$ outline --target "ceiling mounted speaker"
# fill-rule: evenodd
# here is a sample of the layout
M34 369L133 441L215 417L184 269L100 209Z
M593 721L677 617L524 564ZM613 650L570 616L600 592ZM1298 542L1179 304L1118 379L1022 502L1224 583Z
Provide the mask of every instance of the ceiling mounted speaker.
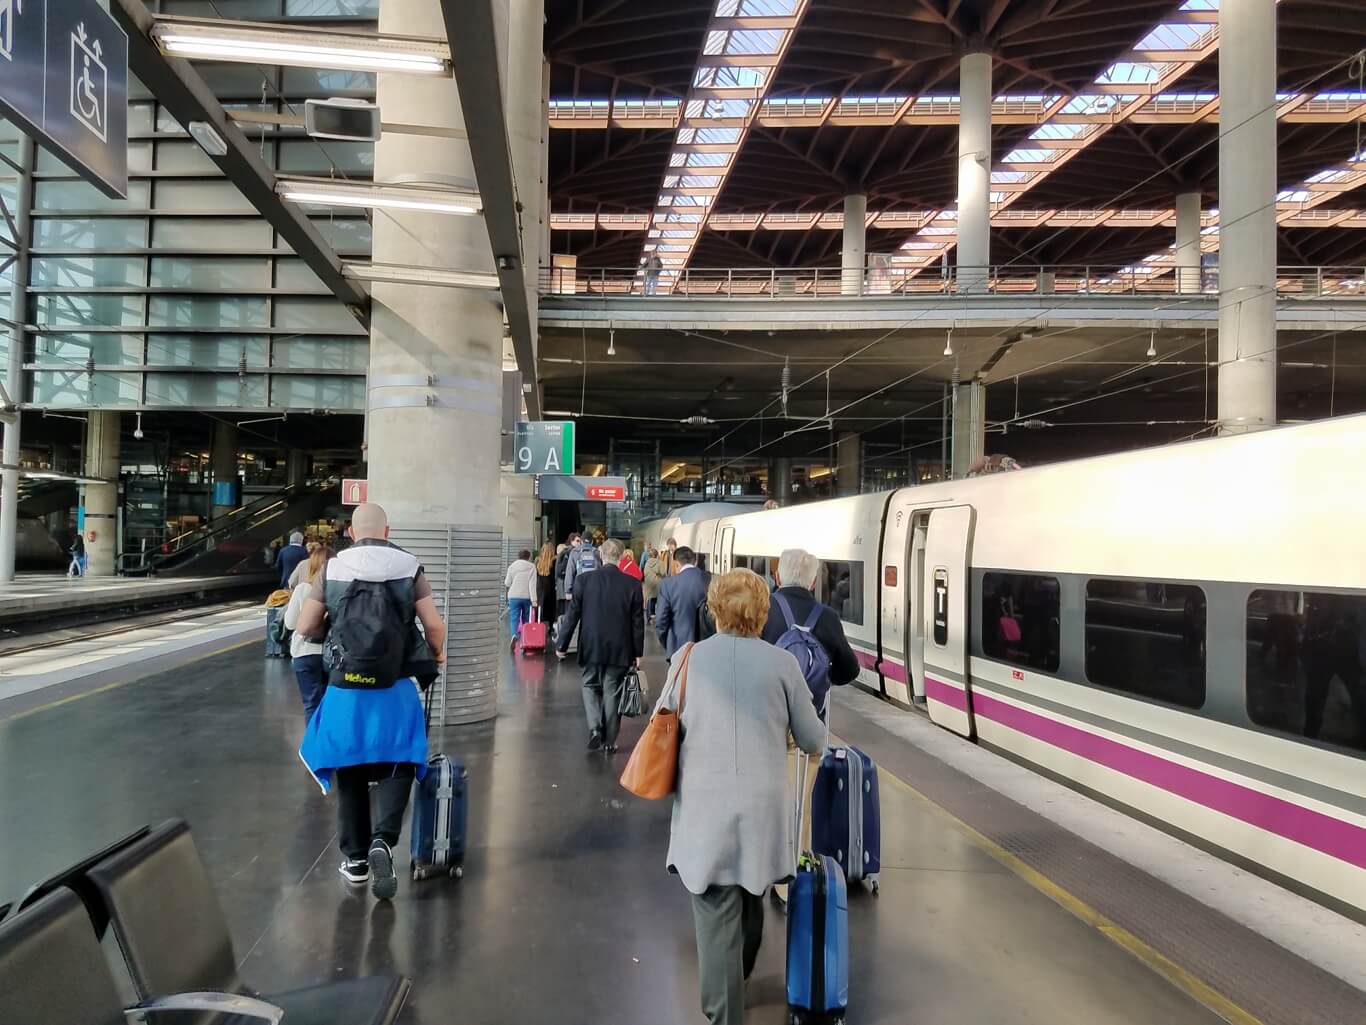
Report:
M310 137L350 141L377 141L381 135L380 111L378 105L366 101L344 98L331 98L323 100L310 99L305 102L305 130Z

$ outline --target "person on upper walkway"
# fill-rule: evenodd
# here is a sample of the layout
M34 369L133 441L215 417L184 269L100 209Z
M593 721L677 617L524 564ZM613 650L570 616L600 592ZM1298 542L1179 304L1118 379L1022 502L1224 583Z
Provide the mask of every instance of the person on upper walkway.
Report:
M673 556L678 569L674 575L663 580L660 584L656 614L656 631L668 659L672 660L676 652L684 645L696 639L697 610L706 600L709 575L697 566L697 557L691 548L684 546L676 549Z
M536 593L536 565L530 561L532 553L524 548L507 569L504 582L507 595L507 618L511 648L515 651L521 624L530 621L532 607Z
M817 604L823 608L811 632L825 650L830 660L830 684L838 686L849 684L859 677L860 665L845 635L841 619L835 610L820 603L815 595L820 567L820 561L804 549L795 548L782 551L776 572L777 595L781 596L791 610L793 622L789 622L779 601L775 600L769 606L767 622L763 631L763 639L774 645L790 627L804 625Z
M326 673L323 663L323 645L298 631L298 622L305 603L313 593L313 585L319 581L328 562L336 554L329 548L320 544L310 545L311 550L308 560L302 563L291 579L297 580L284 613L284 625L287 630L293 631L290 638L290 653L306 721L310 720L321 702L326 688Z
M307 637L322 637L329 682L320 705L309 722L298 754L325 792L336 780L340 845L344 858L339 871L349 883L360 885L371 879L375 897L390 900L397 892L393 848L397 844L414 780L426 775L427 747L419 678L429 683L445 657L446 631L431 588L416 557L390 542L387 515L378 504L357 505L348 532L354 543L327 563L299 614L297 630ZM376 818L372 819L370 783L375 783Z
M791 879L795 872L792 807L787 792L787 754L789 733L802 751L817 756L823 749L827 734L815 711L795 657L759 638L769 612L769 592L763 580L748 569L736 569L712 579L707 601L719 633L682 651L674 661L657 706L680 711L682 737L667 862L692 897L702 1010L712 1025L741 1025L744 1019L744 982L753 970L762 940L764 916L763 897L770 884Z
M284 588L288 587L290 578L297 566L309 556L304 544L304 535L298 531L293 531L289 537L289 543L281 548L276 558L276 567L279 571L279 587Z
M609 539L600 547L605 566L580 578L566 616L565 627L557 646L557 655L564 659L576 627L582 622L582 635L579 642L579 661L582 667L583 698L589 733L588 749L615 752L620 722L620 705L626 677L632 667L638 668L644 652L643 602L640 584L617 567L624 549L620 540Z

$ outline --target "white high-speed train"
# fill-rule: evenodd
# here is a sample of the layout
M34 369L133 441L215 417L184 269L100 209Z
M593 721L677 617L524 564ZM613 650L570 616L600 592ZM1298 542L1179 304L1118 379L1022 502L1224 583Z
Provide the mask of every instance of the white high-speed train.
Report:
M745 566L769 577L782 550L801 546L822 560L821 597L838 610L863 667L859 685L907 709L923 708L934 723L1000 751L1360 916L1366 903L1366 415L776 510L656 521L645 538L658 545L671 536L701 553L712 572Z

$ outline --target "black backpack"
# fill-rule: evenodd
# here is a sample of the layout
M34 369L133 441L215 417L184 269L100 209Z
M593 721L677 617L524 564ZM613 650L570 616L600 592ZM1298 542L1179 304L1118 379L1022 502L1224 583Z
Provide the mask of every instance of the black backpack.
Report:
M356 580L351 582L339 600L327 637L332 682L340 686L358 688L387 688L403 675L413 629L411 612L405 619L400 602L386 582Z

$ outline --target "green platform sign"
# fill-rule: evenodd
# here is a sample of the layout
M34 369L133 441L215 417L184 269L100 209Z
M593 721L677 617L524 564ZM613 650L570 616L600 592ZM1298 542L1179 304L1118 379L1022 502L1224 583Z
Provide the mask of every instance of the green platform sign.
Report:
M517 474L573 474L575 467L575 424L571 421L537 422L522 421L515 424L514 466Z

